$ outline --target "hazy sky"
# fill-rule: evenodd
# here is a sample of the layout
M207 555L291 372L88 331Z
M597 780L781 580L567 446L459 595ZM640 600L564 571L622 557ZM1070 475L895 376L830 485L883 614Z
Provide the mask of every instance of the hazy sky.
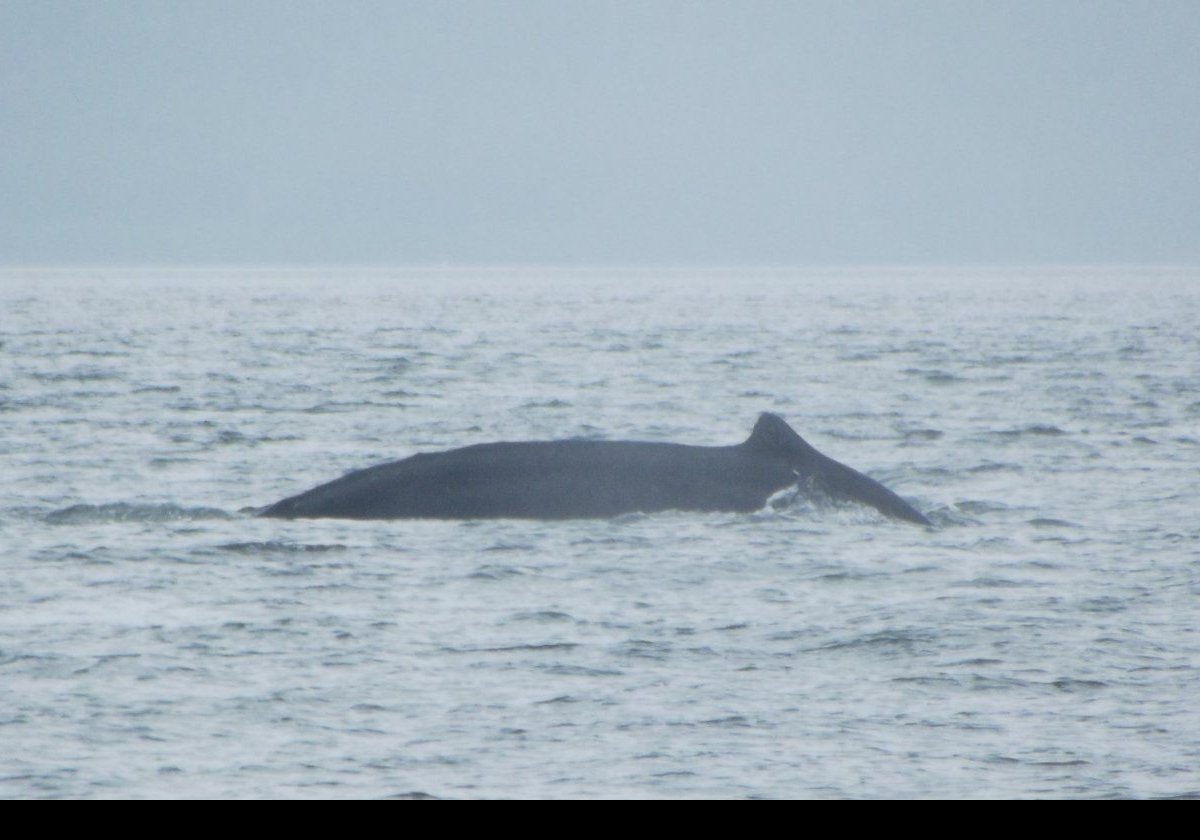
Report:
M399 2L0 0L0 264L331 263L773 264L878 263L1200 262L1200 0L1089 0L684 2L560 0L541 2Z

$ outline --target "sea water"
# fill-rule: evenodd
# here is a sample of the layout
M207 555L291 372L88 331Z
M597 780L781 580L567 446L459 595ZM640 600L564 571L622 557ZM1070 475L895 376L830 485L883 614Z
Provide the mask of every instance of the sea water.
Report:
M405 269L5 270L0 279L0 797L1176 797L1200 794L1200 270L1192 268L908 268L840 269ZM934 519L931 530L803 496L754 514L669 513L583 521L285 521L254 518L254 509L370 464L484 441L583 438L729 445L745 439L760 411L777 412L820 451L878 479Z

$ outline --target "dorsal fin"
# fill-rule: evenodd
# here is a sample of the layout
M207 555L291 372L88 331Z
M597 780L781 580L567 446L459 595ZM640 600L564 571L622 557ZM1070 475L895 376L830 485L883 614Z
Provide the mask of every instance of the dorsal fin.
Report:
M890 490L867 476L820 453L800 437L782 418L770 413L762 413L750 436L741 446L764 455L785 457L800 478L813 482L831 497L850 500L871 506L887 515L925 525L932 525L926 517Z
M783 458L799 475L811 475L814 471L820 454L797 434L781 417L770 413L761 413L750 436L742 445L744 449L772 457Z
M796 454L798 450L805 452L812 448L778 415L763 412L759 417L749 437L743 444L745 448L763 452Z

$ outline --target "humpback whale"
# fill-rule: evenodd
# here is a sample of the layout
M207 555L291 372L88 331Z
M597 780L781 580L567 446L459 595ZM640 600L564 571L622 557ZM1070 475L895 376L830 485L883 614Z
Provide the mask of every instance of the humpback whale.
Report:
M408 458L359 470L264 508L257 515L282 518L396 519L401 518L530 518L539 519L604 518L632 512L653 513L667 510L752 512L762 509L774 493L796 486L869 506L891 517L930 526L924 515L878 482L818 452L777 415L762 413L748 439L739 445L714 447L650 442L577 440L485 443L442 452L417 454Z

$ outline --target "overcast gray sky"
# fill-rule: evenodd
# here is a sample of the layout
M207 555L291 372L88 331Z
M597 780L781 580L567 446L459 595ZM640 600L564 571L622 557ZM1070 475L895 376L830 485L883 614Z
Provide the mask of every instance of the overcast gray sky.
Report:
M1200 262L1200 4L1197 0L866 2L690 2L555 0L544 2L399 2L0 0L0 264L333 263L766 264L897 263Z

